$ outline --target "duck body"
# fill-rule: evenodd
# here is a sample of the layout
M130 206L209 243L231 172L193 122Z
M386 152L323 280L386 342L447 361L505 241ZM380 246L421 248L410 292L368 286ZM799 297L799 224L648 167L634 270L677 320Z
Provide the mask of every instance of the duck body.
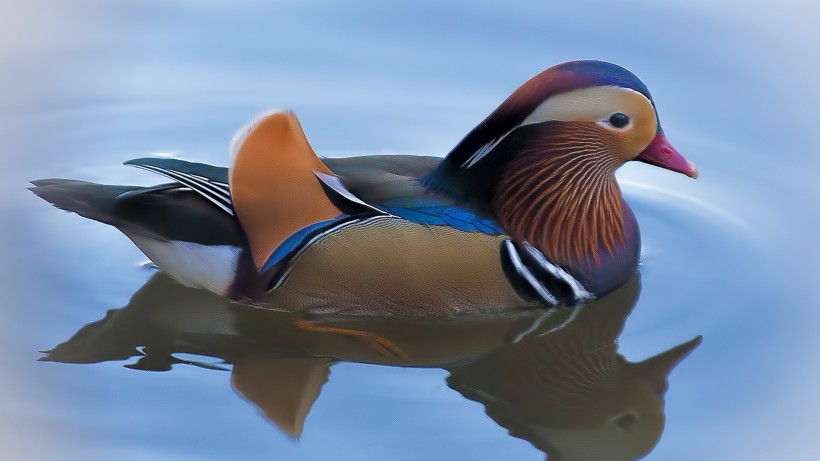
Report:
M117 227L137 245L157 266L185 285L201 287L234 299L250 301L275 309L316 313L425 315L536 307L540 303L519 292L504 274L500 246L508 238L491 220L440 199L438 207L449 208L450 213L433 213L429 206L400 207L402 183L419 184L418 177L434 169L441 158L413 156L365 156L324 160L333 171L354 173L344 182L383 213L367 210L305 227L284 240L271 259L274 263L257 275L241 225L235 217L179 182L152 187L112 186L69 180L35 181L34 192L59 207ZM215 184L227 184L228 169L173 159L149 158L129 161L148 170L186 173L206 177ZM375 188L378 177L392 177L386 188ZM417 203L428 206L438 194L430 193ZM400 217L397 213L415 217L416 221ZM396 191L386 192L392 184Z
M62 179L33 181L33 192L59 207L117 227L161 268L183 284L202 287L232 299L249 301L275 309L313 313L443 315L465 312L576 305L609 292L627 281L636 271L641 243L635 217L622 197L612 172L625 161L636 159L694 176L696 170L665 142L649 93L630 72L607 63L581 61L553 67L525 83L444 158L413 156L372 156L329 159L315 156L295 116L290 112L265 114L240 131L233 144L230 169L166 158L142 158L125 163L164 175L174 182L153 187L111 186ZM590 68L604 75L604 79L582 73Z
M493 219L423 187L421 180L441 162L439 158L407 156L370 156L324 160L329 168L336 173L346 189L381 212L356 219L323 237L299 256L297 263L288 263L272 278L280 285L269 291L266 300L276 305L309 304L310 312L321 312L413 315L419 312L441 314L533 307L540 303L512 283L505 273L503 245L509 238Z

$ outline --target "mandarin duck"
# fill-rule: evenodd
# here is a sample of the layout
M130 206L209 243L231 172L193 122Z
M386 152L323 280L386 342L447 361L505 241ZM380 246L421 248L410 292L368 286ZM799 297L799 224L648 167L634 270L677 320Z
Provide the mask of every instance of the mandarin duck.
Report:
M139 158L125 163L171 178L171 183L150 187L102 185L66 179L33 180L33 192L58 207L116 227L131 239L157 266L185 285L201 287L234 300L250 301L269 308L310 313L436 315L475 311L576 305L606 294L626 282L637 270L640 242L636 218L623 198L614 174L622 164L635 159L696 178L696 167L679 154L666 140L649 90L634 74L619 66L601 61L574 61L551 67L524 83L443 158L389 155L321 159L311 148L293 112L266 113L241 130L231 144L231 165L225 168L167 158Z

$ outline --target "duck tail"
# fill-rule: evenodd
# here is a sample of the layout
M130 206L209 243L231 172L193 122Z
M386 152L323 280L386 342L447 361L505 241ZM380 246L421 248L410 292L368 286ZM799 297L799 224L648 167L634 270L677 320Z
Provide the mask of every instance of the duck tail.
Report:
M105 185L83 181L64 179L42 179L31 182L32 186L28 188L36 195L60 209L71 212L90 219L117 226L116 212L119 200L128 195L143 191L146 187Z
M235 218L219 209L196 192L180 188L180 184L167 184L151 187L105 185L66 179L47 179L32 181L31 191L56 207L117 228L137 245L139 249L161 269L186 286L202 287L218 294L236 298L253 295L255 287L251 281L248 286L234 286L237 272L246 265L252 266L249 256L243 254L245 240Z

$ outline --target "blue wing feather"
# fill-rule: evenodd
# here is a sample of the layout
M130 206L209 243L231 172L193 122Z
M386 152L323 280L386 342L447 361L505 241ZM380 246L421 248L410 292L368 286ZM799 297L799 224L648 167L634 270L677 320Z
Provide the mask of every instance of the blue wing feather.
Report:
M413 199L391 200L379 206L383 210L397 216L419 224L449 226L467 232L477 232L489 235L502 235L506 233L497 222L465 208L427 197L422 199Z
M477 232L489 235L502 235L506 233L495 220L453 203L452 199L428 195L416 178L427 174L441 159L410 156L371 156L325 160L329 167L350 183L344 185L360 198L381 210L417 223L429 225L450 226L466 232ZM228 185L228 169L223 167L218 167L175 159L153 158L140 158L125 163L165 174L169 171L175 181L183 181L212 201L219 199L217 204L231 214ZM217 197L208 189L200 188L195 181L206 181L222 193Z

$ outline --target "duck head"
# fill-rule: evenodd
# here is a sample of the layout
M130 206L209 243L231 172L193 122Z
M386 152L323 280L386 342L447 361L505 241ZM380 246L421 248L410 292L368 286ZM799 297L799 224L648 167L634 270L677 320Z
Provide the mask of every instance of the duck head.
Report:
M674 149L664 135L653 100L646 86L633 74L620 66L600 61L573 61L547 69L522 85L453 149L438 168L426 178L427 187L464 201L493 215L514 239L532 244L552 261L590 279L609 264L623 264L623 276L604 283L603 288L613 288L634 272L639 248L639 236L634 217L622 197L613 173L628 161L641 161L695 178L698 174L695 166Z

